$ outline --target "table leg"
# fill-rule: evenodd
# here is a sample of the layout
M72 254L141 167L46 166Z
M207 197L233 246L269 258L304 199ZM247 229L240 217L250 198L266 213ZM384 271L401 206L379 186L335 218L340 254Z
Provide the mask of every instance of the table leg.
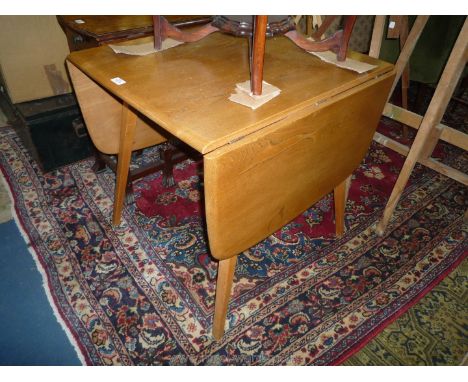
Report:
M121 126L118 159L117 164L117 171L115 191L113 216L112 221L113 225L117 225L120 224L126 189L133 143L137 118L136 114L130 109L128 105L124 103L122 107L122 124Z
M345 208L349 189L351 180L351 174L348 178L336 187L334 189L334 195L335 217L335 226L336 236L341 237L343 234L345 229L344 218Z
M228 306L230 300L233 278L236 266L237 256L232 256L234 257L219 261L217 283L216 290L215 311L213 325L213 335L216 340L220 340L223 336L226 317L227 316Z

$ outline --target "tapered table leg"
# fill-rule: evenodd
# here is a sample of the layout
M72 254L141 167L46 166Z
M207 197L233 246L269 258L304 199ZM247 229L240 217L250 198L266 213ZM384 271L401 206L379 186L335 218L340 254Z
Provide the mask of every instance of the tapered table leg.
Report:
M120 134L120 140L118 157L114 204L113 216L112 221L113 225L117 225L120 224L126 190L133 143L137 118L136 114L124 103L122 107L122 122Z
M225 324L231 293L233 278L236 266L237 256L227 259L219 261L216 291L215 310L213 326L213 335L216 340L219 340L223 337Z

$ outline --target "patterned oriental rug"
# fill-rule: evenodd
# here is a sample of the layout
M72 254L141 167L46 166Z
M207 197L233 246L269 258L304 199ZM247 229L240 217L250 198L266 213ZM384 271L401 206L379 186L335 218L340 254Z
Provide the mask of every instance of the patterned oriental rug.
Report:
M160 174L154 174L135 183L136 203L125 208L121 226L112 228L111 221L114 175L110 170L96 175L91 169L94 160L88 159L44 175L30 158L12 129L0 129L0 166L14 198L16 217L44 278L46 291L57 315L85 365L339 365L414 304L458 265L466 256L468 226L462 222L467 204L466 187L423 167L417 165L384 238L377 236L372 229L381 214L403 161L400 155L375 143L353 178L346 210L346 234L340 239L334 238L333 197L328 195L278 232L239 256L228 317L229 327L222 342L215 342L210 335L213 317L217 266L208 253L203 215L203 190L200 174L201 164L188 159L175 167L175 187L164 189ZM436 154L455 167L466 167L466 155L447 146L438 146ZM379 129L391 130L391 121L383 120ZM141 161L157 154L156 150L146 150Z
M342 365L353 366L379 366L383 365L392 366L408 365L417 366L456 366L461 365L468 366L468 259L465 258L463 262L402 316L389 325L361 350L345 361Z

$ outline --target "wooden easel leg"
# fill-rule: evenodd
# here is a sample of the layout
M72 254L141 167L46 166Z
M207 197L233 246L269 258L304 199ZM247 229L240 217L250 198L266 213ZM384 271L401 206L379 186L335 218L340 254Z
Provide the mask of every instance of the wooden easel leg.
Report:
M464 25L453 48L430 104L424 117L409 153L394 187L388 202L384 211L383 217L377 226L376 232L382 236L385 230L404 189L414 167L419 159L424 158L427 152L431 152L437 142L437 126L441 120L465 65L466 59L468 32L468 21L465 21Z
M115 191L113 216L112 221L113 225L117 225L120 224L128 177L134 136L137 118L136 114L124 103L122 107L122 122L120 134L120 141L117 166L117 171Z
M402 106L404 109L408 109L408 93L410 76L410 72L409 61L402 72L402 82L401 86L402 102ZM400 39L400 49L402 50L405 44L408 37L408 16L401 16ZM404 140L408 140L409 136L408 126L404 125L403 126L402 136Z
M380 53L383 34L384 29L385 25L386 16L375 16L374 26L373 29L370 46L369 52L369 56L375 58L379 58Z
M230 300L233 278L236 266L237 256L231 258L219 261L217 283L216 290L215 311L213 325L213 335L216 340L220 340L223 336L226 317L227 316L228 306Z
M251 90L254 95L261 95L262 93L263 70L265 49L266 37L267 20L267 16L255 16L254 25L254 32L252 48L251 67Z
M349 189L351 181L351 174L348 178L336 187L334 189L334 195L335 217L335 231L337 237L341 237L344 233L345 229L344 218L345 208Z
M415 21L396 63L395 66L396 75L391 89L389 93L389 99L392 94L398 82L401 77L404 70L407 65L411 55L420 36L428 20L429 16L418 16Z

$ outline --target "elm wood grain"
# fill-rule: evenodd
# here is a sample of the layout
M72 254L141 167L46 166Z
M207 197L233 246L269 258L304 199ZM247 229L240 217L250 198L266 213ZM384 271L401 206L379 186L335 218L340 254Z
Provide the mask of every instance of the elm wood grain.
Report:
M325 63L296 47L289 41L281 37L273 38L266 45L265 54L264 79L283 90L282 94L253 112L249 109L228 100L236 84L249 78L249 59L246 39L239 39L216 33L196 43L184 44L159 53L140 57L117 55L109 48L104 46L70 54L68 59L90 78L118 98L124 101L179 139L203 154L236 140L279 120L290 110L304 104L314 104L391 70L393 65L350 51L351 58L377 65L376 69L360 75ZM120 87L109 80L117 76L128 82ZM139 39L136 43L142 43L151 39ZM161 83L165 84L164 88L159 87Z
M106 154L116 154L119 152L120 136L119 136L122 123L122 114L123 102L116 98L110 93L93 81L68 60L67 65L77 99L92 141L98 150ZM137 118L137 127L134 141L131 146L132 151L141 149L165 142L167 140L152 122L147 120L144 116L140 115Z
M161 15L153 16L154 46L155 50L160 50L163 42L166 38L172 38L181 42L195 42L217 31L238 36L251 36L252 40L250 50L251 71L250 82L251 92L255 95L262 95L263 67L266 37L271 37L284 34L290 38L295 44L308 51L324 51L330 49L336 53L338 61L345 61L350 37L357 16L346 16L344 30L336 33L332 38L314 42L306 39L295 31L295 25L291 16L279 21L269 23L269 17L265 15L255 15L253 25L245 20L237 21L221 16L215 16L213 22L194 31L185 32L172 25Z
M149 56L131 57L114 54L107 46L69 54L68 60L87 78L95 82L123 104L127 105L125 113L132 118L121 119L119 148L123 156L127 155L132 130L137 130L138 116L142 114L161 127L168 135L177 137L204 155L204 169L205 201L210 252L220 263L213 333L218 339L222 336L237 255L291 220L327 193L340 186L358 165L367 150L383 108L394 74L392 65L352 52L352 58L378 65L375 69L363 74L347 71L326 63L300 49L285 38L272 38L266 46L264 70L265 79L283 90L280 95L255 111L227 100L236 84L249 77L249 62L246 40L213 34L193 44L185 44ZM127 82L121 86L115 85L110 79L118 76ZM106 115L108 109L101 107L100 114ZM162 81L165 85L164 90L157 86Z
M427 110L423 118L417 134L393 189L384 211L383 216L376 228L377 233L383 235L393 213L407 183L414 167L418 161L424 163L429 162L430 156L441 135L441 130L437 128L445 111L468 59L468 20L465 18L465 22L456 41ZM438 170L443 171L443 166L437 166Z
M71 51L78 50L118 41L125 41L133 39L139 36L146 35L152 33L152 25L150 16L56 16L67 37ZM133 194L133 181L149 173L163 170L163 185L170 185L174 183L172 175L172 167L167 163L161 163L161 161L156 160L142 168L130 170L126 190L126 201L129 205L134 201ZM210 22L211 18L205 18L197 16L168 16L167 19L177 25L185 27L191 25ZM96 149L95 152L95 166L92 167L97 171L104 169L106 165L115 172L117 168L114 158ZM162 153L161 157L170 157L169 153ZM141 155L142 150L138 150L134 155ZM84 22L79 24L74 21L78 19ZM139 135L142 130L138 129ZM116 153L115 147L112 151Z
M221 260L234 256L251 247L283 226L339 185L357 168L368 149L386 100L387 93L393 80L394 73L390 72L317 105L311 105L284 115L283 119L244 138L204 155L205 204L210 252L216 259Z

